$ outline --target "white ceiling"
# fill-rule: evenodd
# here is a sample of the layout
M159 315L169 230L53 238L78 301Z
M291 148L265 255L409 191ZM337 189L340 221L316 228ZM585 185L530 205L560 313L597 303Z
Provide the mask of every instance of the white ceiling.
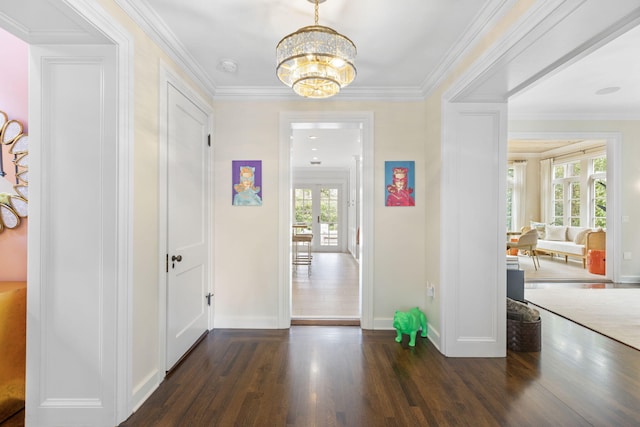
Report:
M319 23L334 28L354 41L358 49L356 81L337 96L343 99L422 99L438 84L444 75L487 29L505 4L504 0L328 0L320 4ZM275 74L275 47L281 38L301 27L313 24L314 5L306 0L115 0L159 43L190 68L190 74L217 98L234 97L298 97L279 82ZM640 28L631 30L585 57L562 67L509 99L509 118L640 118ZM0 25L30 43L64 42L87 43L103 40L100 33L89 27L58 0L1 0L0 5ZM343 136L333 130L321 138L324 149L321 158L323 166L335 165L329 153L342 153L350 158L358 143L353 131ZM238 63L234 74L223 71L219 65L225 59ZM596 91L610 87L621 87L616 93L596 95ZM294 153L302 153L308 148L301 143L294 143ZM310 153L306 153L295 165L308 163ZM330 141L335 141L336 147L329 149Z
M357 47L358 52L356 60L357 78L341 95L378 96L382 93L388 96L405 97L423 96L441 70L455 60L461 51L483 31L483 27L504 2L500 0L458 0L452 1L430 0L329 0L319 5L319 24L331 27L351 39ZM275 75L275 47L283 37L303 27L314 24L314 4L306 0L118 0L144 16L148 23L166 39L178 44L199 67L203 74L202 79L214 92L216 96L240 96L248 94L291 94L291 90L283 87ZM224 72L219 65L224 59L237 62L237 71L233 73Z
M579 60L551 73L509 100L509 110L510 118L557 119L640 119L640 26L630 30ZM615 92L606 94L608 88L620 88ZM605 94L598 94L599 90L604 90Z

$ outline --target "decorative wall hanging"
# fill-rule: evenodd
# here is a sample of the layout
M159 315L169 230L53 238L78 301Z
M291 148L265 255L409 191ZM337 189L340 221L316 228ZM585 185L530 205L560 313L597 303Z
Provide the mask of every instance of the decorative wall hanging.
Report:
M232 197L233 205L238 206L262 206L262 161L258 160L251 161L247 160L241 161L232 161L232 180L233 184Z
M414 192L415 178L415 161L385 161L385 206L415 206L415 196Z
M2 159L4 152L4 145L9 147L7 153L14 156L12 162L15 168L15 179L13 187L16 194L0 192L0 233L5 229L12 229L19 226L22 218L27 217L28 211L28 136L23 133L23 125L19 121L13 120L8 120L7 114L1 111L0 113L0 179L3 179L6 174L2 166Z

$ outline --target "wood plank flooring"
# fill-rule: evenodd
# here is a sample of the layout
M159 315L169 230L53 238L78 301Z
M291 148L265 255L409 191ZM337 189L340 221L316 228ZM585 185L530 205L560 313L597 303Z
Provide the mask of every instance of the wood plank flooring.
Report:
M537 426L637 426L640 419L640 352L542 310L543 350L537 353L508 352L507 358L445 358L426 338L419 338L415 348L409 348L406 339L400 344L394 342L394 331L364 331L356 327L295 326L288 330L213 330L122 427L171 426Z
M292 318L296 320L323 319L359 319L360 315L359 284L359 265L350 254L342 253L316 252L313 256L311 274L308 274L307 266L294 266L292 277Z

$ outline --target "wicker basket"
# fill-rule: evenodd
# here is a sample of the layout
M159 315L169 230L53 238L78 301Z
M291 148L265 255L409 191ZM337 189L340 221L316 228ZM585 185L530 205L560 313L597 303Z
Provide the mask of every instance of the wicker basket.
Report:
M507 349L520 352L537 352L541 350L541 320L539 319L533 322L525 321L521 320L521 316L511 313L507 313Z

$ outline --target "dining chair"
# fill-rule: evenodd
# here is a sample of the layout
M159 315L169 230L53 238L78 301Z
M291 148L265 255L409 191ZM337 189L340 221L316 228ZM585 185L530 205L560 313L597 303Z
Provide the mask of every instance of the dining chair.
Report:
M519 250L526 251L531 258L535 269L537 270L540 266L540 265L536 249L537 245L538 238L537 229L531 229L522 234L516 242L507 242L507 249L517 248Z

